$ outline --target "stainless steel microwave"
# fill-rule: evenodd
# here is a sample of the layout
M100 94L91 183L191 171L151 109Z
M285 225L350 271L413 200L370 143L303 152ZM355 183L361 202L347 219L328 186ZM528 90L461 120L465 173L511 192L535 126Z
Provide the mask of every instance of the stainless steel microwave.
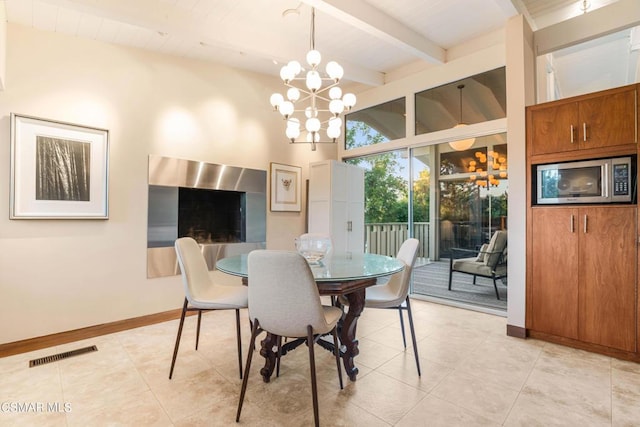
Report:
M635 168L635 157L621 157L592 160L540 165L536 165L536 204L607 203L629 203L633 201L635 190L635 180L633 175Z

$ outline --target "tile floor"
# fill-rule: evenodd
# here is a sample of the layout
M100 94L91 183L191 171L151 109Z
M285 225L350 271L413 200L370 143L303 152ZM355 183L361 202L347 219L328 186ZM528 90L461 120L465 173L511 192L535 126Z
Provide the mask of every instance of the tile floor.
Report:
M317 346L316 356L320 401L321 424L327 426L592 426L640 426L640 365L543 342L506 337L504 318L416 300L413 304L423 376L417 377L412 350L403 351L397 311L366 309L359 322L360 354L356 359L360 372L357 382L346 381L346 387L340 391L333 356ZM212 312L204 315L199 351L194 351L195 317L188 318L173 380L167 380L177 320L29 353L0 359L0 426L233 426L240 384L237 366L233 312ZM312 426L313 420L306 347L302 347L284 357L280 377L265 385L258 374L262 360L256 352L240 425L257 426ZM95 344L96 352L28 369L28 360ZM249 330L244 312L244 350L248 344Z

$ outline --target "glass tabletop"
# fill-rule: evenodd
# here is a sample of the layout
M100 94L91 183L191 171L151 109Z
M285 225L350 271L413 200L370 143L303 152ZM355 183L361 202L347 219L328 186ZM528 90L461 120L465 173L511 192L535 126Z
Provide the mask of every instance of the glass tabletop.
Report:
M317 264L310 264L311 269L317 282L327 282L353 280L380 277L392 274L404 270L404 263L396 258L374 254L360 254L336 253L330 255ZM221 271L233 275L243 277L247 277L247 254L229 257L218 260L216 264L216 268Z

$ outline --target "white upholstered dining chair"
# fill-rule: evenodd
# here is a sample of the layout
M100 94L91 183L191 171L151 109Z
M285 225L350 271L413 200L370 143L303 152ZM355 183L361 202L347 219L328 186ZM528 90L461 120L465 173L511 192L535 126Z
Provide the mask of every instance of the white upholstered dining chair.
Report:
M400 260L405 264L405 268L400 272L394 274L386 281L366 289L365 308L374 308L398 309L400 318L400 324L402 332L403 343L406 350L406 341L403 314L403 310L407 310L414 353L418 375L421 376L418 352L416 342L415 332L409 296L408 297L411 275L415 262L419 246L419 241L413 237L404 241L397 254L396 258Z
M236 421L239 421L246 391L254 347L257 336L263 331L279 337L306 338L309 356L315 426L319 426L319 415L315 366L314 345L321 336L330 332L333 336L334 349L341 390L343 386L336 326L343 313L338 307L322 305L316 283L311 270L305 258L296 252L269 250L257 250L250 253L247 260L249 289L249 315L252 322L252 331L238 407Z
M185 293L185 297L173 354L169 376L171 380L175 365L185 318L186 311L198 311L195 349L198 348L202 312L213 310L235 310L236 318L236 333L238 360L240 376L242 379L242 358L239 310L247 307L248 299L247 286L226 286L215 283L212 279L204 257L197 242L192 237L184 237L175 240L175 249L181 273Z

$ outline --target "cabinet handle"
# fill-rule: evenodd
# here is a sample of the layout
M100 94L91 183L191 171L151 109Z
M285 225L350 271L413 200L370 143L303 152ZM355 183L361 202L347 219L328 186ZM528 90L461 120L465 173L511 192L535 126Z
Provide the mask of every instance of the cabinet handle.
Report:
M584 234L587 234L588 230L588 217L585 213L584 218Z
M570 221L570 232L573 233L574 231L574 216L575 215L571 214Z
M574 142L574 127L572 124L570 127L570 141L572 145Z
M352 231L352 221L348 221L347 224L347 231L350 231L348 232Z
M586 142L587 142L587 127L585 122L583 122L583 141Z

